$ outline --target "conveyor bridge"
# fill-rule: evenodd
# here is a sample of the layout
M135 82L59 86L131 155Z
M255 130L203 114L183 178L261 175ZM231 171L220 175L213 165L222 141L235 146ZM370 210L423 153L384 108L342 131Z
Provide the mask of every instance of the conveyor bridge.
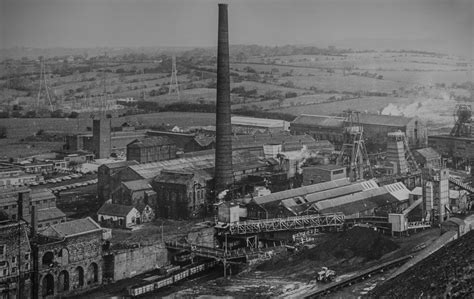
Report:
M165 244L168 249L172 249L176 250L187 251L197 256L216 259L217 260L229 260L243 258L247 258L265 254L265 252L261 250L255 249L242 248L231 250L224 250L219 248L215 248L197 245L184 243L174 242L166 242Z
M280 231L303 230L318 228L334 228L338 230L343 228L345 216L342 214L336 213L338 214L327 214L323 215L317 214L282 218L278 218L255 220L231 223L227 228L230 235L249 234Z

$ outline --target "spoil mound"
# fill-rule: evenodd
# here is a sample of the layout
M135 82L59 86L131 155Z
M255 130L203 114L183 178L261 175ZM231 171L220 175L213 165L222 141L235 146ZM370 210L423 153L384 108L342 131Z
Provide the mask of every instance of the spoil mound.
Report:
M333 266L339 269L335 264L348 263L346 266L351 266L379 258L392 251L398 249L399 246L391 240L379 233L371 229L362 227L355 227L342 233L322 235L316 242L315 246L311 248L305 248L295 254L285 253L278 255L271 260L259 265L256 269L264 271L279 269L288 269L300 262L305 265L317 267L323 262L325 266Z
M425 259L398 276L382 284L372 291L369 297L380 298L444 298L471 298L474 293L474 231L470 231L469 233L454 241L448 244Z
M359 257L368 261L378 259L384 255L394 250L398 249L398 245L391 240L379 233L371 229L362 227L356 227L344 232L336 237L330 238L313 249L307 252L307 258L321 258L321 252L329 253L334 257L338 259L349 259L355 257Z

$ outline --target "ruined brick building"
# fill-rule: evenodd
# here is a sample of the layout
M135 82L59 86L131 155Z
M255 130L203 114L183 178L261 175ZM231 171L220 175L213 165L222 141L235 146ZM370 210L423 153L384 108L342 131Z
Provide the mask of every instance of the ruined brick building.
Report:
M80 219L53 225L43 231L37 236L38 256L38 287L40 296L66 296L79 293L98 286L102 283L102 277L103 261L102 256L103 234L103 230L95 221L89 218Z

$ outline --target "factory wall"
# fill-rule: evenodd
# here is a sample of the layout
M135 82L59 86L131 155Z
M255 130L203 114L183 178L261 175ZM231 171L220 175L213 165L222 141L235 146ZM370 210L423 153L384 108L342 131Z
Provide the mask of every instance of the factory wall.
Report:
M128 249L108 255L104 257L104 277L116 281L118 280L132 277L168 264L168 251L162 243L149 246L143 246L136 248Z

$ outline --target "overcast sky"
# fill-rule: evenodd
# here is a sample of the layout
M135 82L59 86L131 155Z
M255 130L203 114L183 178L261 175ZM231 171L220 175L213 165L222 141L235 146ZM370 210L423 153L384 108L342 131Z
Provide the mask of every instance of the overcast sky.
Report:
M259 44L264 45L309 44L325 46L332 44L358 48L370 47L374 45L383 46L386 42L388 47L395 42L402 48L425 48L436 47L432 51L445 51L472 56L474 51L474 0L234 0L229 2L230 44ZM0 47L20 46L33 47L98 47L183 46L215 46L217 38L217 3L222 1L206 0L0 0L1 17L0 22L1 32Z

